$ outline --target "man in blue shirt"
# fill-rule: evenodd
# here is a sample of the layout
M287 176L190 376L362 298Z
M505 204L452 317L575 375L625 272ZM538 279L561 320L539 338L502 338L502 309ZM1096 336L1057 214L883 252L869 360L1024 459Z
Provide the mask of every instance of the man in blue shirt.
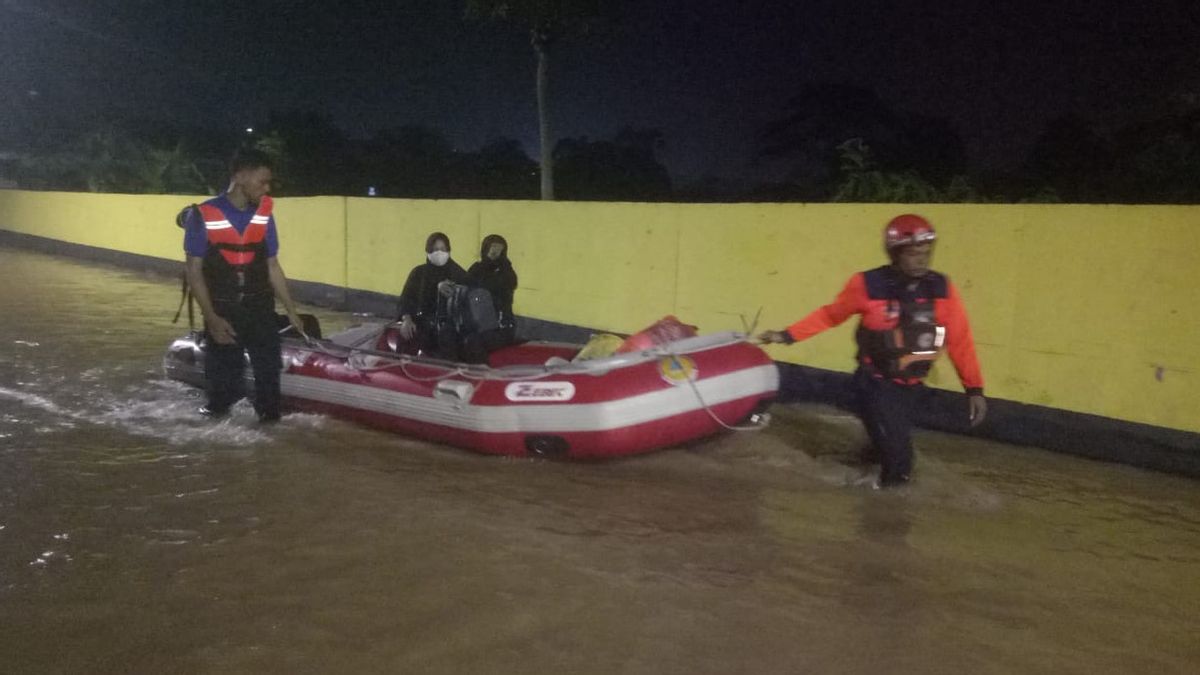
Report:
M231 183L226 192L191 209L186 220L184 243L188 284L203 313L205 324L205 371L208 401L201 414L220 417L242 396L243 353L248 351L255 380L254 406L261 422L274 422L280 418L281 348L274 303L276 296L282 302L292 326L302 333L302 324L287 288L287 279L277 259L278 243L270 193L272 174L269 158L259 151L249 150L236 155L230 165Z

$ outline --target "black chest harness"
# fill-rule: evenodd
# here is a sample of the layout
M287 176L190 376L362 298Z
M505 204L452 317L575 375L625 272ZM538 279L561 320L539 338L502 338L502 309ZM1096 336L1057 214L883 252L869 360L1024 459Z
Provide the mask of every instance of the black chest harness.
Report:
M874 368L885 377L913 382L925 377L944 347L946 335L946 327L937 323L935 314L936 300L948 296L948 284L944 276L931 272L919 279L913 280L906 279L887 266L865 273L868 297L871 302L885 301L885 319L896 322L894 329L872 330L860 325L856 333L860 360Z

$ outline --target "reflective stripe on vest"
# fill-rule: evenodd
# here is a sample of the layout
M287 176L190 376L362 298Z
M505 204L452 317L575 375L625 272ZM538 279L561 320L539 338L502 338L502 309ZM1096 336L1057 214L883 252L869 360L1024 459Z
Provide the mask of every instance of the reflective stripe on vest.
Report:
M219 249L226 262L232 265L247 265L255 259L255 251L238 249L260 243L265 239L273 205L271 197L264 195L245 230L240 235L219 207L206 203L200 204L199 209L204 220L208 242Z

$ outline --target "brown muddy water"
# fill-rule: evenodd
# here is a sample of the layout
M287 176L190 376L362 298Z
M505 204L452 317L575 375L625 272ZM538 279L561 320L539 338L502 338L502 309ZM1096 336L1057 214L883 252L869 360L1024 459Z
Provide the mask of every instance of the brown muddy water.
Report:
M776 423L764 433L729 435L631 460L581 464L485 457L310 415L290 414L278 427L260 428L246 404L218 424L195 416L200 394L163 378L159 362L169 340L184 331L170 323L179 288L168 278L0 248L0 673L1190 673L1200 671L1200 492L1191 480L951 435L921 433L916 483L900 492L878 492L854 484L859 471L843 464L864 439L856 420L841 411L815 406L776 406ZM354 316L316 310L329 332L354 322Z

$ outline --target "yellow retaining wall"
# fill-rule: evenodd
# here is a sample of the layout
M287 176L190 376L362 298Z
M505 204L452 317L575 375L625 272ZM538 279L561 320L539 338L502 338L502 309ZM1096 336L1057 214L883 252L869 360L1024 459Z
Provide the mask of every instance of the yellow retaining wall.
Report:
M423 261L423 243L429 231L442 230L452 238L455 259L466 267L477 258L480 238L494 232L506 236L521 283L516 310L520 315L629 333L670 312L708 331L741 327L762 306L759 328L779 328L832 299L853 272L882 264L881 225L898 212L917 211L933 220L941 236L933 265L956 282L968 305L990 396L1200 433L1200 324L1190 312L1200 293L1200 207L1061 205L665 204L405 200L319 197L277 200L282 262L290 278L397 295L409 270ZM181 258L181 232L171 224L178 209L198 198L0 191L0 228L75 243L171 259ZM852 322L800 345L770 348L778 360L843 371L852 368ZM934 387L959 388L952 367L943 359L929 380Z
M341 287L345 287L347 271L346 199L338 197L309 197L277 200L274 210L280 244L279 261L289 277ZM179 255L182 255L182 232L176 228L168 228L175 239L179 240Z
M154 195L134 195L0 190L0 229L79 244L156 257L182 259L181 231L173 225L176 213L190 202L186 197Z

